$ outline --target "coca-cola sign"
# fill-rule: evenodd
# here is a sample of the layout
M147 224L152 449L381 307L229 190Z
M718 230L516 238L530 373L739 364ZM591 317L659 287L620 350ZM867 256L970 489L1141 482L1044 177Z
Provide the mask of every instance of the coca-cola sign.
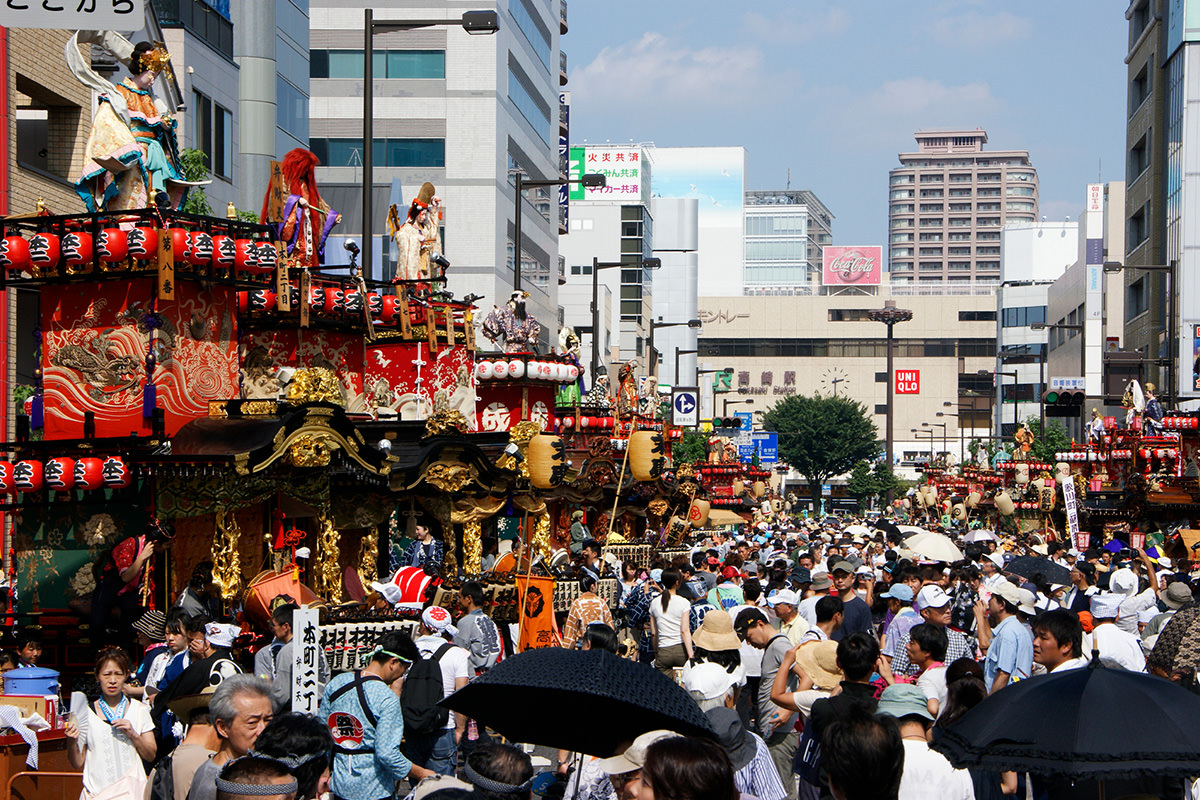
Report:
M826 246L823 251L823 285L828 286L877 286L881 284L882 268L882 246Z

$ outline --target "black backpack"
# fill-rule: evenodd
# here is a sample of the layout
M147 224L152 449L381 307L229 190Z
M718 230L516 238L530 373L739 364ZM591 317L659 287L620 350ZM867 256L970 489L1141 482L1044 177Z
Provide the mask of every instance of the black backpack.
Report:
M438 705L444 696L442 675L439 660L453 645L447 642L429 657L414 663L407 672L400 698L406 735L432 736L444 728L449 718L449 710Z
M161 758L156 766L152 776L149 796L150 800L174 800L175 794L173 776L173 753Z

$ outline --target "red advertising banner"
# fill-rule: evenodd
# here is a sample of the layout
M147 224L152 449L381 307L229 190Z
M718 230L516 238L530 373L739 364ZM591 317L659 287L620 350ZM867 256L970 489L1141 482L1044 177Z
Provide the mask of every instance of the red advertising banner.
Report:
M823 286L877 286L881 284L882 274L882 246L825 246L823 250Z
M894 390L896 394L920 394L920 370L896 370L894 374L895 378Z

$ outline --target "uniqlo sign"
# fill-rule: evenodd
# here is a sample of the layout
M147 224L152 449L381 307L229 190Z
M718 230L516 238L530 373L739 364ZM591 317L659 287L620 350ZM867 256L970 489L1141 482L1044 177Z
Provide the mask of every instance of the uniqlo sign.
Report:
M920 394L920 370L897 370L895 373L895 381L894 390L896 394Z

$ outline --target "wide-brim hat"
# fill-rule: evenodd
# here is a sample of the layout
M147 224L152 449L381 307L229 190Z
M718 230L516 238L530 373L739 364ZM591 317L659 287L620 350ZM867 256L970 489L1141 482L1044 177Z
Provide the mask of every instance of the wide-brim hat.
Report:
M812 680L817 688L830 690L838 686L843 679L843 674L837 664L837 642L830 640L804 642L796 651L795 661Z
M168 703L168 708L175 716L179 720L186 725L192 712L208 707L217 687L213 685L205 687L200 693L177 697Z
M693 645L709 651L736 650L740 648L741 642L734 630L733 620L729 612L719 609L714 609L706 614L701 624L692 636Z

